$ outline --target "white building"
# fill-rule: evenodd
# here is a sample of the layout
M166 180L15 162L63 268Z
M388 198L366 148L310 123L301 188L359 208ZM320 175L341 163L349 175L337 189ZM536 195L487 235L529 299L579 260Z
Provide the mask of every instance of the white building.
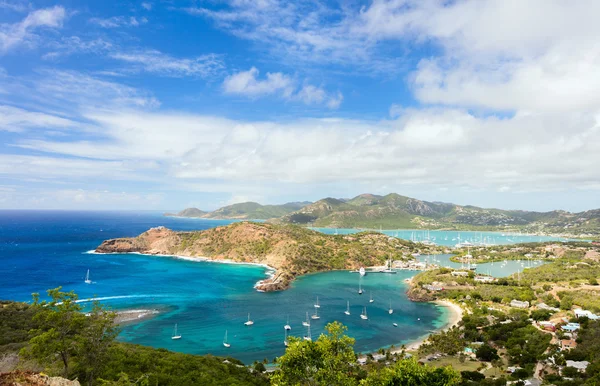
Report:
M577 361L567 360L566 362L566 366L568 367L572 367L576 368L579 372L584 372L589 364L589 362L587 361Z
M581 309L577 309L575 310L574 311L575 315L577 318L582 317L587 317L587 318L592 320L596 320L600 319L600 316L599 316L595 314L590 311Z
M529 308L530 305L528 301L521 301L514 299L513 299L510 304L511 307L520 308L524 309Z

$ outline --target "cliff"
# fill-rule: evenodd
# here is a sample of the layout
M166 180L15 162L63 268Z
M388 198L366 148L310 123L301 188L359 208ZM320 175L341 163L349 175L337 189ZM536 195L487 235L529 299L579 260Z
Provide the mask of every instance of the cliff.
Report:
M327 235L293 225L280 225L264 223L240 222L203 231L187 232L176 232L163 227L153 228L134 238L123 238L104 241L95 251L101 253L121 253L136 252L150 254L160 254L204 258L212 260L230 260L236 262L264 264L276 269L274 276L261 282L256 288L263 291L281 290L288 287L295 277L308 273L339 269L356 269L363 266L383 265L387 259L409 259L411 254L418 250L422 253L433 252L436 247L428 247L389 237L379 233L367 232L351 235Z

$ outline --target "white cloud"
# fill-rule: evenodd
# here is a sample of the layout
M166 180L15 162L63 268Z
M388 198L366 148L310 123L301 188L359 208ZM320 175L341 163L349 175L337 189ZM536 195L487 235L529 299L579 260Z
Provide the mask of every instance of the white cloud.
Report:
M343 95L339 91L334 95L330 95L322 88L310 84L306 84L299 86L297 80L290 76L279 72L272 73L268 72L263 80L259 78L259 70L253 66L250 70L236 73L225 78L223 85L224 92L230 94L244 95L252 98L276 94L287 100L298 100L308 105L315 104L324 104L331 109L335 109L339 107L343 99Z
M22 109L4 105L0 105L0 130L13 131L17 132L22 130L35 128L52 129L59 129L73 127L77 124L70 120L48 114L37 112L33 112Z
M109 55L111 58L136 65L138 70L140 70L161 75L174 77L191 76L209 77L214 76L224 69L224 64L219 56L212 54L204 55L194 58L176 58L168 55L156 50L145 50L147 51L124 52L114 52Z
M150 11L152 8L152 4L148 2L142 2L141 5L141 7L148 11Z
M399 120L372 122L341 119L303 119L288 123L268 122L248 122L196 115L114 112L89 114L84 117L95 123L102 140L88 141L21 140L18 145L39 151L100 159L110 162L129 160L159 162L173 181L203 182L235 182L239 184L273 183L302 184L331 184L356 183L393 186L428 186L434 188L465 188L484 190L501 190L508 185L514 191L593 188L600 178L600 170L594 166L600 163L600 155L596 150L600 144L600 127L596 117L587 114L576 118L550 114L522 115L504 119L479 118L461 110L415 110L407 109Z
M16 12L24 12L29 10L31 6L27 2L21 1L0 0L0 9L7 9Z
M50 60L55 60L65 56L71 55L77 53L85 53L102 54L108 51L113 47L112 43L101 38L97 38L92 40L87 40L77 36L72 36L68 37L63 37L59 40L49 43L48 46L51 50L51 51L43 55L41 59Z
M0 54L5 53L11 49L21 46L25 46L32 47L40 37L33 32L41 27L54 28L58 28L62 27L63 22L66 17L66 13L64 8L60 6L55 7L36 10L31 12L20 22L13 24L0 24Z
M132 16L128 17L122 16L115 16L108 18L92 18L88 21L91 23L99 26L103 28L108 28L131 27L137 27L144 24L148 22L147 18L143 17L139 18Z

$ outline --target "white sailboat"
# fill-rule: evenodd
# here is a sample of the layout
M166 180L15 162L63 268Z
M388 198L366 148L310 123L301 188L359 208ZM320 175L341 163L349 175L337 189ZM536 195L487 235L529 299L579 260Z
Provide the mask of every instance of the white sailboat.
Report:
M350 315L349 305L349 301L347 301L347 308L345 312L343 312L347 315Z
M315 308L315 314L310 317L314 320L316 320L320 319L320 316L318 316L318 308Z
M172 340L177 340L181 339L182 336L179 333L178 335L177 328L177 324L175 324L174 329L173 335L172 336Z
M308 341L312 341L310 329L310 323L307 327L307 335L304 336L303 339Z
M365 268L364 267L360 267L359 272L360 276L365 276L366 274Z
M394 322L393 325L394 327L398 327L398 324Z
M358 294L361 295L363 294L363 290L362 289L360 281L359 283L359 287Z
M316 304L314 304L315 309L316 308L320 308L318 295L316 299Z
M284 328L286 331L291 330L291 327L289 323L289 314L287 318L287 323L284 327Z
M90 278L90 271L88 268L87 272L86 277L84 282L87 284L91 284L92 282Z
M310 325L310 321L308 316L308 312L306 312L306 320L302 322L302 325L306 327L309 327Z
M369 303L373 303L374 301L373 297L372 296L372 291L370 291L370 296Z
M244 325L249 326L253 325L254 323L250 318L250 313L248 313L248 319L244 324Z
M230 346L230 343L228 343L227 338L227 334L228 336L227 330L226 330L223 342L223 346L227 348L231 347Z
M391 299L390 302L390 306L388 312L390 315L393 314L394 311L393 310L391 304Z
M361 312L360 318L361 316L361 319L366 320L368 319L366 308L365 306L362 314Z

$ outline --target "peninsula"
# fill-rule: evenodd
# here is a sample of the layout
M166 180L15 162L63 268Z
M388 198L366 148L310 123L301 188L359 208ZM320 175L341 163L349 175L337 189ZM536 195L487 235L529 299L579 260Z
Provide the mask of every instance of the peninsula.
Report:
M280 225L264 223L240 222L203 231L178 232L162 227L153 228L136 237L106 240L96 249L97 253L135 253L181 256L216 261L225 261L266 265L276 270L273 276L257 284L257 289L261 291L274 291L286 289L296 277L308 273L340 269L356 269L362 266L384 265L388 259L399 260L413 259L412 253L441 253L441 247L423 245L373 232L366 232L350 235L327 235L295 225Z

